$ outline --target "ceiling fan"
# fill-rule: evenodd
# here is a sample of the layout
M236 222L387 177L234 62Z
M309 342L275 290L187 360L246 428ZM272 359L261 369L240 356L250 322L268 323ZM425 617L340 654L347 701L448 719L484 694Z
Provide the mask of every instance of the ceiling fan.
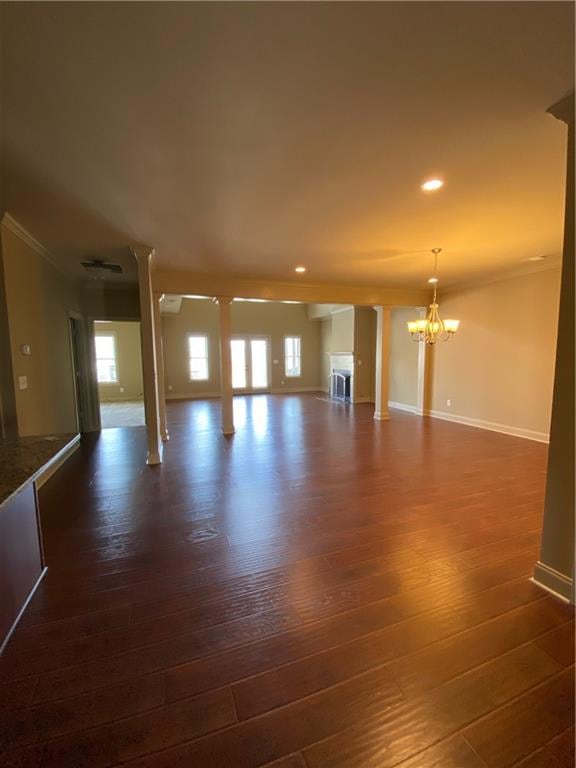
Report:
M122 265L94 258L80 263L93 277L102 279L111 273L116 274L123 274Z

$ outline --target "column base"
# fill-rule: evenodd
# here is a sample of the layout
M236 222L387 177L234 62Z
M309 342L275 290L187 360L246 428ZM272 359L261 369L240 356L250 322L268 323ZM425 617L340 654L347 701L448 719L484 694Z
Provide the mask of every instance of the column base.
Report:
M161 464L163 455L163 446L160 442L159 447L157 452L152 452L148 451L146 464L151 466Z
M230 436L235 434L235 428L227 429L223 426L222 425L221 430L223 435L226 436Z
M535 566L532 579L531 580L543 589L567 602L574 603L574 584L572 579L565 575L560 573L544 563L538 561Z
M161 438L163 442L166 442L170 439L168 431L167 430L161 433Z
M389 420L390 418L389 414L387 413L375 412L373 418L376 420Z

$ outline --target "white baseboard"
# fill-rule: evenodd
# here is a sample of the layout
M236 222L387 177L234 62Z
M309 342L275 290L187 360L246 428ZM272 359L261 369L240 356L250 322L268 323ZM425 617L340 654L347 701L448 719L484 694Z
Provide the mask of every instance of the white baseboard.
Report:
M427 410L424 415L457 423L476 428L492 431L545 443L549 443L549 433L539 432L527 429L463 416L435 410Z
M37 489L41 488L56 472L73 452L79 448L80 438L79 433L63 448L38 472L34 478L35 484Z
M317 393L326 391L319 387L293 387L291 388L273 388L263 391L262 394L279 394L302 393ZM184 400L201 399L220 398L220 392L206 392L202 393L172 394L166 394L166 400ZM251 394L259 394L259 391L245 393L241 392L235 392L234 395Z
M198 393L176 394L166 394L165 399L168 400L183 400L202 399L219 398L221 393L215 392L207 392L205 393Z
M565 601L574 603L574 584L572 579L550 567L538 560L535 566L532 581L542 588Z
M381 412L375 411L373 418L376 420L389 420L389 418L390 418L388 414L382 414Z
M415 414L420 414L416 406L408 405L410 404L401 403L393 401L389 401L388 406L392 408L408 412Z

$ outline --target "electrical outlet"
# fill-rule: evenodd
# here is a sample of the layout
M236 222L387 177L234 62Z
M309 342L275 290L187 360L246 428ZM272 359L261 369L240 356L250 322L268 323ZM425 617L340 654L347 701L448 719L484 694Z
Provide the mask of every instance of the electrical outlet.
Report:
M281 385L284 385L285 383L285 382L283 379L281 382Z
M171 389L173 389L171 384L168 385L168 390L171 391L173 390Z
M447 407L451 408L451 399L447 399L446 402Z
M29 387L28 386L27 376L19 376L18 378L18 382L19 390L25 390Z
M125 389L124 391L124 387L120 387L120 392L123 393L124 393Z

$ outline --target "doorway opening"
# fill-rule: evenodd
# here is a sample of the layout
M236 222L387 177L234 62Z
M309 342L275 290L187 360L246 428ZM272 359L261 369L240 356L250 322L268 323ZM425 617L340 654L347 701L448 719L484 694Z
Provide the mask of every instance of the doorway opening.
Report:
M101 425L102 429L118 427L141 426L145 425L143 391L140 325L139 321L94 321L94 342Z

